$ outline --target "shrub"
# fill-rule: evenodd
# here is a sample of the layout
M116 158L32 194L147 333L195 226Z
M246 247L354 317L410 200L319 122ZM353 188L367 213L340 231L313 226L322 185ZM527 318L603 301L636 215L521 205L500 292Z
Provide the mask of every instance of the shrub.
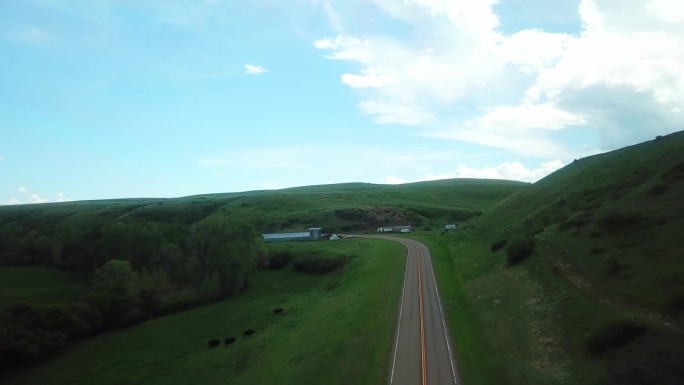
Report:
M284 267L292 261L293 257L289 251L285 250L286 251L280 251L276 253L269 259L268 268L274 270L280 269Z
M591 355L595 356L600 355L610 350L622 347L644 334L647 331L645 327L633 321L625 320L613 323L605 326L593 335L588 338L585 344L587 349Z
M506 251L507 257L507 261L510 266L516 265L529 257L534 253L535 245L534 239L530 238L523 238L512 241L507 247Z
M650 188L647 192L648 197L656 197L664 194L669 188L669 186L663 183L659 183Z
M294 264L295 270L303 272L323 274L343 267L350 261L352 257L346 255L324 256L309 254L299 256L295 259Z
M22 364L58 351L70 341L85 336L91 329L89 325L69 308L61 305L52 305L45 307L40 307L24 303L18 303L10 306L0 313L0 368L10 367L16 364Z
M684 310L684 292L674 294L667 303L667 311L670 315L674 317L678 317Z
M607 268L607 272L611 275L616 275L620 273L623 269L623 267L619 262L616 257L612 256L607 256L605 260L606 260Z
M604 248L595 246L590 248L589 252L591 255L602 254L605 250Z
M669 183L676 182L676 181L684 179L684 161L682 161L672 166L666 171L661 175L661 178L664 182Z
M607 233L612 235L619 234L632 230L643 228L643 218L637 213L609 212L600 217L597 222L600 229Z
M578 214L573 216L563 221L559 225L559 231L565 231L574 228L581 228L591 223L592 219L592 214L587 211Z
M493 242L490 246L491 251L494 252L495 252L501 249L506 245L507 241L507 239L500 239L500 240Z

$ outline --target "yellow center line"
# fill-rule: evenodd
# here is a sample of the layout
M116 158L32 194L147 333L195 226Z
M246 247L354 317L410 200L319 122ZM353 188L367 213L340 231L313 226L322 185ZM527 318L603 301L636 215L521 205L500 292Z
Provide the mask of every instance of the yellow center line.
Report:
M427 385L426 355L425 346L424 323L424 316L422 294L421 262L420 253L418 250L418 280L419 296L420 318L421 349L421 361L422 385Z

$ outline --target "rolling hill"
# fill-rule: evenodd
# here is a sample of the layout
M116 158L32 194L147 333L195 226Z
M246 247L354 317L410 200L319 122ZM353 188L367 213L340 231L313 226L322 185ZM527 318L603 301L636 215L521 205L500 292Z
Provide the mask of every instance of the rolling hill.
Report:
M471 222L469 228L444 240L450 250L446 269L452 272L451 294L475 315L469 322L500 361L493 365L504 374L494 380L504 383L573 384L584 383L635 384L684 383L684 338L682 316L684 309L684 199L684 131L648 142L578 160L534 184L511 195ZM533 254L520 262L507 256L522 240L535 245Z
M1 268L4 277L17 277L6 282L0 318L0 355L10 383L111 383L132 382L187 383L189 377L207 379L202 383L223 383L228 376L238 383L282 383L284 367L290 383L318 383L321 370L343 382L378 383L385 379L403 273L403 252L401 246L358 238L339 243L309 242L262 245L249 242L259 235L235 222L246 223L263 232L322 226L329 231L375 231L375 226L409 223L423 230L449 222L461 223L477 216L503 198L527 185L508 181L446 180L395 186L356 184L313 186L271 191L204 195L172 199L127 199L0 207L0 259L6 266ZM239 326L259 329L257 336L236 344L236 348L207 351L207 341L240 331ZM270 264L285 252L292 258L279 265ZM285 308L283 317L273 318L272 307ZM167 338L183 330L183 338ZM293 289L283 292L289 281ZM31 366L24 370L14 363ZM84 274L67 274L70 269Z
M27 235L32 231L47 235L59 228L80 227L96 229L110 223L188 225L209 220L246 222L260 232L276 232L320 226L329 231L374 231L375 226L413 224L419 231L411 235L429 245L465 384L684 384L684 329L684 260L682 256L684 244L684 131L626 148L577 160L534 184L491 180L459 179L396 185L379 185L360 183L300 187L279 190L203 195L166 199L127 199L0 207L0 240L32 244L40 237ZM462 223L457 232L441 232L444 223ZM520 245L527 245L527 251L520 253ZM355 267L343 273L353 275Z
M453 179L397 185L382 185L362 183L355 183L300 187L278 190L254 191L239 193L207 194L177 198L98 200L32 205L0 206L0 227L15 227L28 230L49 230L55 226L70 225L89 225L115 221L135 222L192 223L210 217L248 222L261 232L308 228L312 226L321 226L337 231L357 231L370 230L379 225L402 224L411 224L415 226L440 226L447 222L463 222L487 209L506 196L525 187L526 183L498 180ZM376 208L388 208L380 212Z

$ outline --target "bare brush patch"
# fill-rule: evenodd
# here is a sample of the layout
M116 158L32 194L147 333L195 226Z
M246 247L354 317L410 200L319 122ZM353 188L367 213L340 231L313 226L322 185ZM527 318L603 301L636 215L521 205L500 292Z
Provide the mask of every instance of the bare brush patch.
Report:
M566 357L565 346L559 330L551 321L558 305L552 299L545 297L543 287L532 279L524 269L507 269L475 280L468 285L469 299L483 308L480 320L488 331L488 338L498 351L502 352L513 365L507 365L512 377L521 382L531 379L545 379L546 383L565 383L571 378L569 370L571 363Z

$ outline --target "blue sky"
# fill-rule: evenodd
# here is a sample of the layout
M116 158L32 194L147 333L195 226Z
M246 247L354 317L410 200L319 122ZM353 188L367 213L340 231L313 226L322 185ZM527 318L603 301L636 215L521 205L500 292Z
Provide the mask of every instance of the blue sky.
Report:
M424 0L144 1L17 0L0 2L0 204L134 197L169 197L344 182L397 183L456 177L502 178L533 182L577 158L633 144L684 128L684 5L678 0L590 0L508 0L492 1Z

